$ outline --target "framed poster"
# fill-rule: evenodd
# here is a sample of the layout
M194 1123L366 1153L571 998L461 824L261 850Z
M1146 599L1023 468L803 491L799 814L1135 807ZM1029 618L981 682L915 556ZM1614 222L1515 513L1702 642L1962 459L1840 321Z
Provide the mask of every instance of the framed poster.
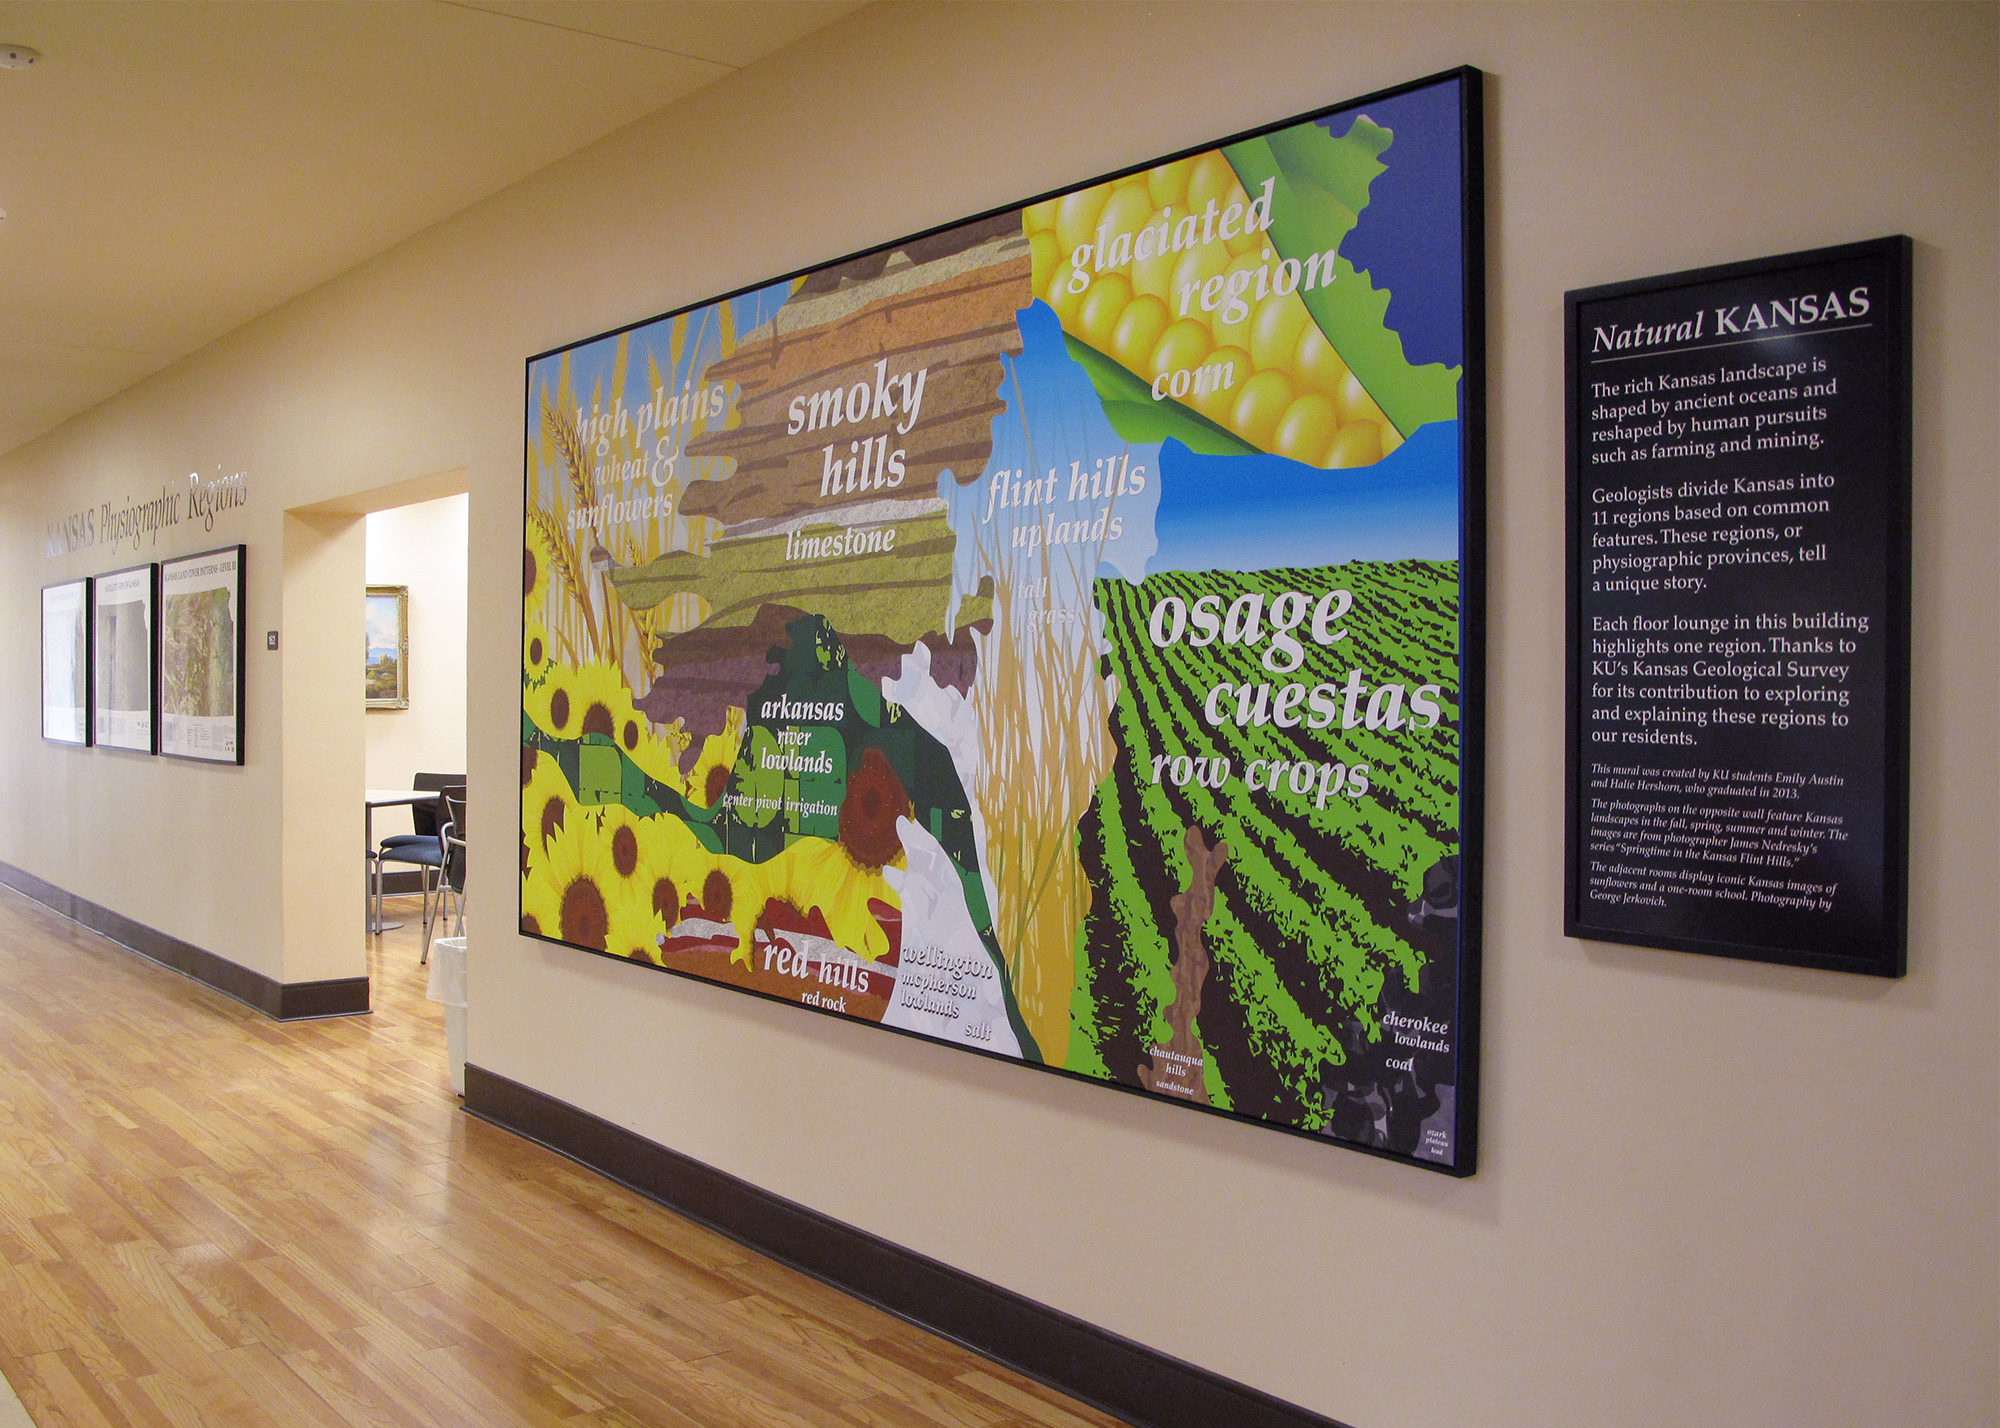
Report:
M45 587L41 590L41 701L43 738L58 742L87 746L92 741L89 720L90 637L89 622L90 579L84 578Z
M1571 292L1566 299L1569 502L1569 636L1566 933L1572 936L1887 976L1904 973L1907 871L1911 429L1910 240L1896 237Z
M1147 164L531 358L526 369L521 926L525 934L1462 1175L1474 1168L1479 838L1483 445L1480 74L1463 69Z
M96 577L93 584L92 726L97 746L157 753L156 686L154 662L158 566L149 563Z
M408 613L409 591L407 586L368 585L365 592L365 707L369 709L408 709Z
M161 697L161 754L190 760L239 764L243 763L243 572L245 547L241 544L160 563L161 612L160 669Z

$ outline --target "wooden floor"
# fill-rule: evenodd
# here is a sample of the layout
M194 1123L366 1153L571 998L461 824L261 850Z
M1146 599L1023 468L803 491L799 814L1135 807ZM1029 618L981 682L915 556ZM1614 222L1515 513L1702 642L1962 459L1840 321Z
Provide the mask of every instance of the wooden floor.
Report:
M1115 1421L706 1231L549 1152L464 1114L449 1089L441 1008L425 999L413 930L388 934L371 951L374 1015L284 1025L123 950L7 889L0 889L0 1367L40 1428L62 1425L751 1425L859 1425L875 1428L1081 1428Z

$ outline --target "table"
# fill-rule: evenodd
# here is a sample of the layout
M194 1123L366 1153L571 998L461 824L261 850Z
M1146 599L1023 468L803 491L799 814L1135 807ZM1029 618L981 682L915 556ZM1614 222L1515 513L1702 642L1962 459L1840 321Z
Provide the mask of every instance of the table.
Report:
M372 834L372 814L379 807L410 806L435 801L440 795L434 790L404 789L366 789L364 793L364 826L365 848L372 856L377 850ZM384 922L381 917L380 876L377 864L372 901L365 887L364 901L370 912L367 925L370 936L403 927L401 922Z

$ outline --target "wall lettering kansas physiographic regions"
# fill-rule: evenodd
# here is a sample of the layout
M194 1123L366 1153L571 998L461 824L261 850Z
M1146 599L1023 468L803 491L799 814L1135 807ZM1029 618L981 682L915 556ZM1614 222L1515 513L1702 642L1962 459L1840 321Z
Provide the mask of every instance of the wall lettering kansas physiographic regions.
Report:
M45 559L104 545L110 547L128 545L134 551L157 543L160 533L184 522L197 523L205 533L213 530L216 516L248 503L248 473L238 472L205 478L190 472L185 486L162 485L157 495L141 502L126 498L86 507L48 524L45 531Z

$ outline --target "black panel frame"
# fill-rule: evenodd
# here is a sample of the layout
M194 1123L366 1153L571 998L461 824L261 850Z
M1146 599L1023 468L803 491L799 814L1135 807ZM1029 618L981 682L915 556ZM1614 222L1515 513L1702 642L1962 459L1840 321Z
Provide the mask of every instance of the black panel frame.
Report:
M1574 290L1564 294L1567 576L1566 581L1567 666L1563 932L1568 937L1891 978L1905 976L1907 965L1913 440L1913 246L1908 236L1893 236ZM1586 396L1582 352L1586 309L1592 304L1760 277L1856 259L1880 260L1885 280L1886 314L1881 320L1891 328L1880 377L1892 409L1889 459L1880 475L1887 488L1887 516L1874 557L1880 561L1885 583L1883 738L1884 799L1879 815L1883 850L1883 938L1873 955L1857 956L1733 940L1696 938L1610 927L1589 921L1584 912L1582 801L1588 791L1584 772L1583 684L1588 666L1582 606L1588 530L1584 508Z

